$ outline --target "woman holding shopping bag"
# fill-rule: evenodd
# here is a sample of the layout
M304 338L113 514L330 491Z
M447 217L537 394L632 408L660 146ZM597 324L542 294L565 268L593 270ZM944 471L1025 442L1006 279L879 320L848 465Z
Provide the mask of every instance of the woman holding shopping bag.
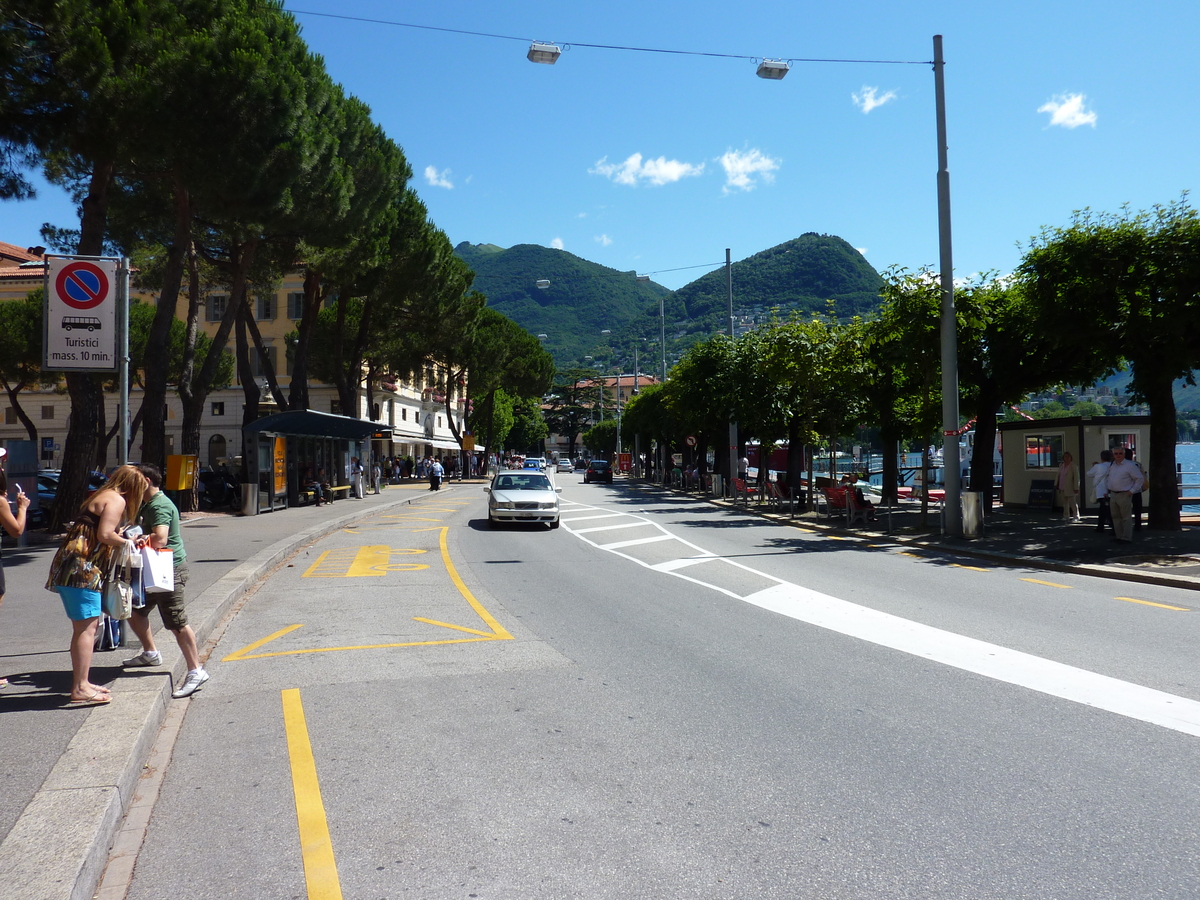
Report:
M111 569L114 551L120 548L135 549L121 531L135 521L147 491L147 481L134 466L126 465L117 468L102 487L85 500L52 562L46 588L59 594L72 627L70 651L73 675L69 706L90 706L108 703L112 697L109 689L90 682L90 669L96 629L100 617L103 585Z

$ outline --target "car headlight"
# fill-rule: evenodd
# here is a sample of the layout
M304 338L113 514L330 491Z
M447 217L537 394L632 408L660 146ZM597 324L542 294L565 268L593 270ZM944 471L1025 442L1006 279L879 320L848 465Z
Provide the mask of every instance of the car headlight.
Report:
M511 510L515 508L515 504L510 501L504 501L496 503L496 508L500 509Z
M556 508L557 502L551 501L549 502L543 502L539 505L543 509L552 509Z

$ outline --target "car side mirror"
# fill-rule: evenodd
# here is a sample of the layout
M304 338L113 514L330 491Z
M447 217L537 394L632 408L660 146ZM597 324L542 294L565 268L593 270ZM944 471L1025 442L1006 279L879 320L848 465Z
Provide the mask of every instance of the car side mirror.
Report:
M490 493L491 489L490 486L484 486L483 488L484 492L489 493Z
M556 487L555 489L556 493L561 493L563 492L563 488L561 487Z

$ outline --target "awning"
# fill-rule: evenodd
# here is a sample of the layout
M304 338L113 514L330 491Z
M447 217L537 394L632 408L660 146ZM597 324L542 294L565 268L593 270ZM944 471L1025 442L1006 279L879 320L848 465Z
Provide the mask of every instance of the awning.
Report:
M444 449L457 451L461 449L460 445L456 442L436 439L424 439L421 442L432 445L436 449Z
M244 434L254 434L264 432L295 436L334 438L349 440L363 440L378 432L391 432L391 427L381 423L311 410L296 410L283 412L264 417L244 427Z

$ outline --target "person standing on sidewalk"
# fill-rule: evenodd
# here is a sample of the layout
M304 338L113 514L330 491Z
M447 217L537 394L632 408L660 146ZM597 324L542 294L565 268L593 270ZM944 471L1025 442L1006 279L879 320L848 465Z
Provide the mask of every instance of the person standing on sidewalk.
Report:
M72 683L69 706L92 706L111 702L111 690L90 681L90 666L93 654L96 631L102 611L102 590L113 561L114 551L134 543L123 535L123 529L135 521L147 491L147 481L134 466L124 465L117 468L103 485L84 501L51 563L46 589L58 593L72 625L70 652L72 667Z
M1092 466L1086 474L1092 480L1093 490L1098 506L1098 522L1096 530L1103 533L1106 523L1111 528L1112 522L1107 485L1107 474L1113 458L1111 450L1102 450L1100 454L1100 461Z
M440 486L444 471L442 464L438 459L434 459L429 468L429 472L430 490L435 491L440 490Z
M1133 530L1136 532L1141 530L1144 493L1144 489L1132 495L1132 508ZM1135 452L1133 447L1127 449L1126 454L1128 460L1138 467L1142 474L1144 485L1146 478L1146 473L1145 469L1139 461L1135 459Z
M27 511L31 501L18 484L15 500L17 511L14 516L7 498L8 485L3 463L8 453L4 448L0 448L0 499L0 524L5 532L16 539L25 531ZM6 588L1 553L0 556L0 603L2 603ZM9 684L7 678L0 678L0 689Z
M155 549L170 549L173 553L174 575L174 590L169 592L147 592L145 606L134 609L129 624L143 647L139 654L122 662L125 668L157 666L162 664L161 653L157 650L150 626L150 612L157 606L164 626L173 633L188 667L187 675L172 695L176 699L188 697L201 687L210 677L201 664L195 635L188 622L185 606L185 588L189 574L186 552L182 541L178 508L161 490L162 474L156 465L141 464L136 467L148 483L147 501L141 509L140 522L148 545Z
M1107 474L1107 482L1115 539L1120 542L1132 542L1132 495L1143 490L1144 482L1141 469L1125 456L1126 452L1124 447L1114 447L1112 451L1113 455L1113 462Z
M1061 497L1063 513L1062 518L1067 521L1076 522L1080 520L1078 498L1080 487L1079 471L1073 460L1073 454L1064 451L1056 480L1056 487Z

